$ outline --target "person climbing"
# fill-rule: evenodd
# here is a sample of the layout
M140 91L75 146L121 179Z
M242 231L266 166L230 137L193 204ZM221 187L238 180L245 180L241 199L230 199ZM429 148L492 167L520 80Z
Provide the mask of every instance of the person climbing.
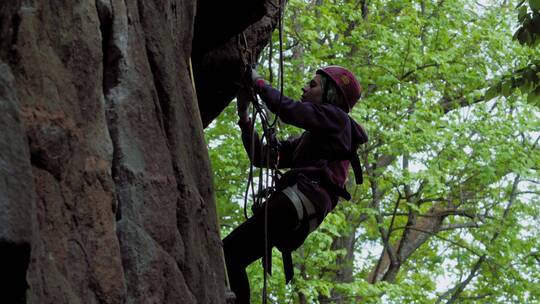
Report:
M327 66L317 70L314 76L304 88L301 102L296 102L285 96L271 86L254 71L250 70L249 83L271 111L277 114L284 123L296 126L305 130L300 136L278 141L277 151L260 142L258 135L252 138L254 123L249 117L248 109L252 96L249 87L240 89L237 95L237 108L244 147L254 165L260 167L290 168L276 183L276 189L265 202L266 206L254 211L253 215L229 234L223 241L225 260L231 288L235 294L237 304L250 303L250 292L249 281L245 270L248 265L265 256L265 247L271 252L271 248L276 247L282 252L287 284L292 278L293 272L291 252L301 246L308 235L319 226L327 214L337 206L339 196L350 200L350 195L345 188L345 184L351 164L358 184L362 182L362 172L356 151L359 144L367 143L368 137L365 129L348 115L361 96L361 86L355 76L348 70L339 66Z

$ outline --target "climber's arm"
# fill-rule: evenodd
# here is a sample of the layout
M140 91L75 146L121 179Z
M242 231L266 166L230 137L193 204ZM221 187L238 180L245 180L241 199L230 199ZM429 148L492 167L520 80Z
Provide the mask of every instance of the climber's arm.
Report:
M278 151L271 151L268 145L262 143L258 133L254 129L254 122L249 118L248 109L253 95L250 89L241 88L237 95L237 108L239 119L238 123L241 129L241 136L244 147L252 163L257 167L274 167L278 161Z
M345 117L347 114L331 104L316 104L309 102L298 102L291 99L286 96L281 96L281 93L263 80L260 79L255 82L254 88L261 98L272 112L278 115L283 122L307 130L331 132L341 132L345 127L345 123L349 120Z

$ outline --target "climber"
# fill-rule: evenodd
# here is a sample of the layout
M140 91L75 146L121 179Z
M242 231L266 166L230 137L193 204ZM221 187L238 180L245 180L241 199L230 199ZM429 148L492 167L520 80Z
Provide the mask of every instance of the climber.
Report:
M270 111L277 114L284 123L296 126L305 130L300 136L279 141L276 151L262 144L257 136L252 141L253 123L247 112L251 99L250 88L241 88L237 95L237 107L243 143L254 165L260 167L268 166L268 156L271 165L280 168L290 168L279 180L276 186L277 190L266 201L267 206L254 212L254 215L231 232L223 241L226 264L232 291L236 294L236 303L249 303L250 294L249 283L245 268L253 262L265 255L265 239L268 248L277 247L283 254L286 282L290 281L293 275L291 252L297 249L314 229L318 227L325 217L336 205L339 197L351 199L344 186L351 163L358 184L362 182L362 174L360 164L356 152L358 145L367 142L367 135L363 127L357 123L347 114L360 98L361 86L353 74L348 70L339 66L327 66L316 71L313 79L304 87L301 102L296 102L285 96L271 86L253 70L249 70L249 84L265 103ZM267 222L267 233L265 234L265 211ZM253 156L249 151L255 151Z

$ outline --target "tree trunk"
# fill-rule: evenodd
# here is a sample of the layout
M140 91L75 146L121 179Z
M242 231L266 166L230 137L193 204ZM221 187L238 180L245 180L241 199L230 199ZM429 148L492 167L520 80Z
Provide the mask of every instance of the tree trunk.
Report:
M438 215L439 213L437 208L432 208L427 214L428 216L419 218L413 222L408 222L408 223L399 241L397 241L392 247L397 250L398 263L392 263L387 251L386 250L382 253L377 266L373 269L368 278L369 282L374 283L380 280L391 282L394 282L401 266L422 244L429 240L429 238L439 232L446 215Z
M224 303L225 282L220 239L217 223L211 172L203 132L202 115L207 125L235 95L227 95L220 100L197 99L190 74L190 57L198 55L197 69L199 80L205 78L212 67L226 65L240 71L240 62L223 62L224 58L237 57L237 50L218 47L265 15L269 1L236 1L229 4L218 20L208 20L217 16L210 2L190 0L149 1L133 0L56 1L13 0L0 2L0 160L0 226L1 278L11 282L3 296L9 303ZM267 16L265 22L251 27L254 53L266 43L276 21ZM192 41L204 41L197 45L203 54L192 54ZM214 56L211 61L204 61L211 52L221 52L222 57ZM235 93L236 89L227 81L222 88ZM211 30L227 24L227 31ZM200 85L203 90L212 90L211 86ZM221 78L233 72L224 70ZM240 13L247 7L252 13ZM206 106L215 101L219 106ZM199 107L212 110L199 112Z
M356 240L354 230L349 234L333 239L332 249L337 251L338 250L345 249L345 255L337 258L335 262L337 267L336 272L332 274L334 282L343 283L353 283L354 252L355 242ZM348 295L344 295L333 288L329 298L323 296L319 296L319 303L334 303L338 304L345 303L350 303L351 299Z

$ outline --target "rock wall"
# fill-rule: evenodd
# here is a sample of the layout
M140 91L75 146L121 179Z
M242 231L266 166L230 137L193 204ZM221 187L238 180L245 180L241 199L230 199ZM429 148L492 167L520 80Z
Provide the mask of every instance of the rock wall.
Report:
M55 0L11 0L0 2L0 267L0 278L7 283L0 287L3 303L224 303L225 281L209 161L203 135L202 115L208 124L231 101L237 90L238 74L222 85L228 94L196 96L190 76L189 63L194 46L195 72L202 91L212 90L213 69L226 63L236 71L243 69L236 49L231 47L240 31L256 21L246 32L253 45L253 52L258 54L267 41L276 23L276 9L268 10L270 1L232 1L225 11L236 16L217 14L209 1L181 0L99 0L89 1ZM217 18L229 26L223 31L213 31L206 25ZM221 76L227 77L228 69L220 69ZM247 5L251 14L241 13ZM208 109L199 111L199 104Z
M229 13L218 15L219 9L211 14L198 15L195 25L197 37L213 37L205 40L199 39L194 40L194 51L192 55L199 105L203 126L207 126L216 118L235 96L243 81L245 64L256 64L262 50L268 43L274 30L277 26L280 10L276 3L282 3L282 12L287 1L269 0L238 0L233 2L238 6L220 10ZM253 13L244 9L242 7L251 8ZM242 57L240 49L246 48ZM246 28L242 31L236 32L239 28ZM209 8L202 5L202 9ZM210 23L209 27L203 26ZM198 1L204 3L209 1ZM225 43L216 44L221 41Z

